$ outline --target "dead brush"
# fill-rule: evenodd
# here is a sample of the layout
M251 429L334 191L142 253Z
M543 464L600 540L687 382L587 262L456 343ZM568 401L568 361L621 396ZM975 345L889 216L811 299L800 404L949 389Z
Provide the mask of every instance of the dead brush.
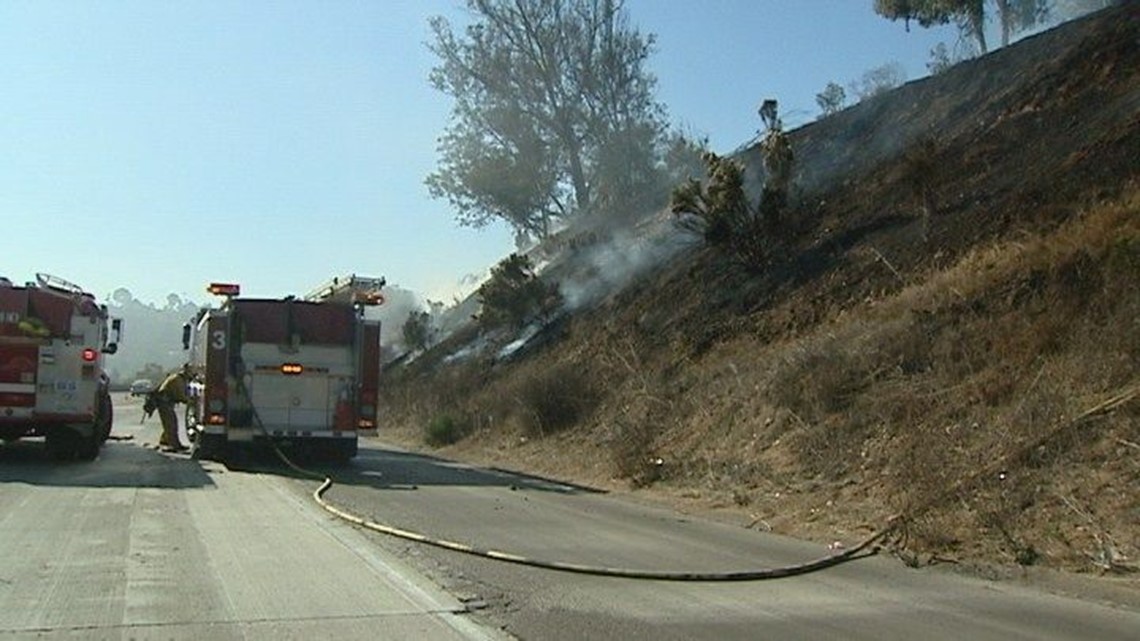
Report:
M505 396L510 406L500 408L501 412L515 417L527 437L544 437L570 428L585 418L599 403L600 395L591 376L580 367L566 362L549 368L533 369L516 382Z
M616 422L611 447L611 458L618 477L627 479L634 488L646 487L660 480L662 476L665 461L656 455L653 449L654 441L657 431L648 419L638 421L625 419Z
M455 442L470 433L473 423L466 418L473 415L472 401L480 390L487 386L490 375L483 363L474 362L461 365L456 365L426 374L403 376L398 383L381 386L385 415L402 417L405 424L416 426L423 431L425 441L435 445Z

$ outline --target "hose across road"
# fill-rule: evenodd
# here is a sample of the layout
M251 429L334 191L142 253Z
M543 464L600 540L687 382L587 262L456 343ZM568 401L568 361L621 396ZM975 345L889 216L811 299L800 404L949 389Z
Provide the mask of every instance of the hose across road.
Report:
M918 505L910 508L907 513L888 519L884 527L851 548L799 564L737 571L699 572L607 567L532 558L499 550L480 548L460 542L434 537L367 519L335 505L323 497L335 484L331 477L301 467L290 459L269 439L277 455L287 466L301 474L322 481L311 496L323 509L343 520L369 530L407 540L498 561L550 570L606 577L666 581L708 582L757 581L787 578L816 572L877 553L883 541L893 534L904 532L906 524L915 517L948 499L970 489L981 479L994 473L1012 460L1065 430L1077 428L1093 417L1106 414L1140 397L1140 384L1107 399L1069 421L1064 421L1041 437L1020 445L1006 455L998 458L983 470L963 479Z

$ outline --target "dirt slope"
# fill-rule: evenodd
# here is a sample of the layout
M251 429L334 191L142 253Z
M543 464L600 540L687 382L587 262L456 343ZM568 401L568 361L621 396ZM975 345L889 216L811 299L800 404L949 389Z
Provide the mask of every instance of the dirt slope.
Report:
M703 249L685 252L596 306L564 321L543 347L507 364L484 357L445 367L440 353L391 370L387 393L388 437L422 448L426 427L447 423L464 436L443 453L727 511L746 524L819 540L855 541L899 513L909 518L893 549L911 561L1001 562L1123 575L1140 561L1140 249L1140 6L1129 3L1037 36L792 132L800 170L798 207L779 255L763 274L751 275ZM755 149L744 152L754 189L761 174ZM936 211L924 222L918 185L925 185Z

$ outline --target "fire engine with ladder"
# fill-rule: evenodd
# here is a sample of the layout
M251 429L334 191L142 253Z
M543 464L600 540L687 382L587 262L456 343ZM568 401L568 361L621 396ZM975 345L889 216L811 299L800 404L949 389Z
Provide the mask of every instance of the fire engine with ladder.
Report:
M92 295L73 283L51 275L38 273L35 281L19 286L0 276L0 439L10 442L26 437L44 437L47 451L53 458L91 460L97 457L100 448L111 434L112 408L104 362L106 354L115 354L121 337L121 319L110 319L106 305L97 304Z
M194 372L186 421L192 457L223 460L235 446L269 443L299 453L323 455L346 461L357 455L359 432L376 429L380 360L380 322L365 319L364 308L382 304L384 279L351 275L335 278L303 298L266 299L240 297L240 285L213 283L207 290L225 298L220 307L203 309L183 330L183 344Z

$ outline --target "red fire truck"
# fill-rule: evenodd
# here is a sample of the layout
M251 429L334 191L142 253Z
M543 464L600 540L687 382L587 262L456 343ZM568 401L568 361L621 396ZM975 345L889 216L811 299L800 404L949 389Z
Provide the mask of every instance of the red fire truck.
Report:
M221 460L233 445L271 441L280 446L304 453L319 453L347 461L358 453L358 431L376 429L380 364L380 322L364 319L364 307L382 303L383 279L352 276L337 278L303 299L289 297L282 299L241 298L239 285L211 284L209 292L226 297L221 307L206 309L184 328L183 343L195 373L187 422L193 457Z
M109 318L106 306L97 304L93 296L68 281L42 273L36 275L36 280L19 287L6 278L0 278L0 438L7 442L30 436L44 436L48 452L56 459L93 460L111 432L112 414L108 377L104 368L104 355L116 353L121 334L121 320Z

